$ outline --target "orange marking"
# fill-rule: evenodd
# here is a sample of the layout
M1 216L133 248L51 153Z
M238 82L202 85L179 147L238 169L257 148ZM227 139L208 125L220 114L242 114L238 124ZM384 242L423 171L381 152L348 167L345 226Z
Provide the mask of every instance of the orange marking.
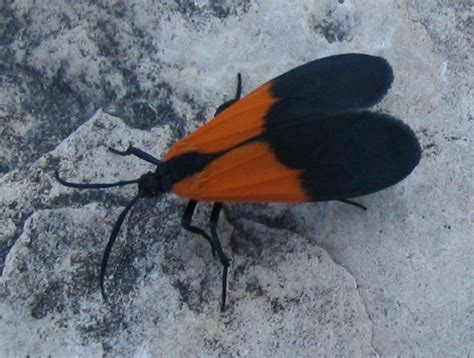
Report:
M268 144L264 142L253 142L234 149L213 161L200 172L175 184L172 188L173 192L184 198L207 201L279 202L293 202L312 201L302 187L300 179L301 170L289 169L278 161Z
M220 113L213 119L195 131L172 146L166 155L164 160L168 160L180 154L195 151L203 153L212 153L221 151L235 146L262 133L265 123L264 119L268 111L271 107L278 99L273 97L270 91L271 87L271 83L266 83L248 95Z

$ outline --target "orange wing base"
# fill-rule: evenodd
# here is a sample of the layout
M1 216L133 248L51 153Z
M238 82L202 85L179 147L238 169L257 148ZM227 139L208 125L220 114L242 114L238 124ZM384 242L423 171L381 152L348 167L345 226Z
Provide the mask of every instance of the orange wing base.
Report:
M273 97L270 91L271 86L271 82L263 85L219 114L206 124L172 146L164 158L168 160L178 155L194 151L202 153L216 153L233 147L241 143L262 133L265 123L265 116L267 112L278 99Z
M188 178L177 183L172 187L172 191L182 197L195 200L209 201L248 202L298 202L311 201L311 197L302 189L300 178L301 171L288 168L278 161L268 144L261 142L252 142L232 150L210 163L200 172Z

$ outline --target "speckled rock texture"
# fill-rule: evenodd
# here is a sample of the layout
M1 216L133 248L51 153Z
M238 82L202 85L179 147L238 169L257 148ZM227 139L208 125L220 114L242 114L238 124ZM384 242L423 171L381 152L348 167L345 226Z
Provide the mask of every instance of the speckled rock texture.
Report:
M169 1L2 1L0 10L0 357L128 356L145 357L230 356L272 357L307 356L468 356L474 354L474 55L474 5L468 0L337 1L229 0ZM76 190L58 185L53 172L75 181L104 182L135 178L154 167L138 159L113 155L106 147L126 148L131 143L161 158L170 145L211 118L216 107L234 95L236 73L242 72L244 93L295 66L320 57L347 52L361 52L385 57L393 66L395 78L392 88L377 109L402 119L414 129L424 150L421 163L406 180L387 190L357 200L369 208L367 212L339 203L312 203L297 205L226 204L218 229L225 250L231 258L228 309L223 313L219 312L221 266L213 257L208 244L179 227L185 201L173 195L139 201L125 222L111 256L106 283L110 305L102 303L97 279L104 248L118 214L134 195L135 187L100 190ZM194 223L206 228L210 205L201 203Z

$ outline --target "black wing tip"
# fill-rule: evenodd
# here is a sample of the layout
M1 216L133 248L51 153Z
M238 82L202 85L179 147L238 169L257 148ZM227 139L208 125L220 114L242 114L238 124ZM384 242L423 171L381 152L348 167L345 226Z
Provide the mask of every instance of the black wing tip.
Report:
M387 173L393 171L398 172L398 175L393 175L393 182L386 181L389 186L394 185L403 180L410 175L420 162L422 157L422 152L420 144L416 135L412 128L406 123L400 119L390 115L382 113L377 113L386 123L390 123L393 129L390 133L390 138L392 142L392 147L397 148L396 157L391 162L391 166L386 168ZM395 153L394 152L387 147L387 152Z
M358 53L346 53L316 59L293 69L279 76L271 81L272 85L271 90L274 97L282 99L304 100L310 103L320 115L336 114L345 111L370 108L382 100L387 94L394 80L394 73L392 67L385 58L368 54Z
M381 101L387 94L394 80L394 71L388 60L383 57L368 54L356 53L341 54L341 56L346 57L346 62L348 56L355 67L360 66L363 69L370 68L370 79L373 85L376 89L374 93L375 97L368 104L367 108L371 107Z
M384 113L380 113L376 112L371 115L376 115L384 120L393 124L393 126L399 128L401 133L405 136L407 143L406 145L412 155L412 158L414 163L413 168L418 164L421 159L422 150L420 144L416 135L413 129L406 123L400 119L391 115ZM366 111L370 114L372 112Z
M380 91L375 103L377 103L385 97L391 87L394 80L394 74L393 69L390 64L385 58L381 57L374 56L370 56L373 62L374 68L377 68L377 71L380 75Z
M400 124L404 129L406 134L409 139L410 143L409 148L410 146L408 161L411 165L407 166L408 171L406 175L408 176L420 162L422 157L422 150L419 142L413 130L405 123L399 120Z
M321 164L313 168L308 161L303 174L303 185L313 199L322 201L333 200L338 200L342 197L348 199L373 193L389 187L401 181L409 175L421 161L421 147L413 129L401 120L388 114L368 111L345 113L326 118L318 122L319 127L322 131L321 141L328 148Z
M421 147L418 139L413 129L405 122L398 118L386 113L366 111L359 112L359 116L367 118L376 121L373 123L383 123L385 128L387 128L387 134L393 142L392 141L392 146L398 146L404 149L400 158L400 165L406 170L406 174L402 179L410 174L419 163L421 159L422 153ZM370 136L366 139L370 141Z

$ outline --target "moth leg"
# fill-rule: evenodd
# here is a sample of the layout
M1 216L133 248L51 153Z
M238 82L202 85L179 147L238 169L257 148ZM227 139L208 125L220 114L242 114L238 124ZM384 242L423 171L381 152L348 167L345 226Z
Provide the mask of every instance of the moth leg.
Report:
M363 210L367 210L367 207L363 206L363 205L353 201L346 199L337 199L336 201L342 202L359 208Z
M231 105L236 102L240 99L242 90L241 79L241 75L239 72L237 75L237 88L236 93L234 99L232 99L223 103L217 108L214 116L215 116Z
M212 210L210 218L210 227L212 239L216 249L218 257L223 267L222 284L222 293L221 308L221 312L225 310L226 299L227 291L227 280L228 268L230 264L230 261L223 251L222 247L217 234L217 226L220 212L222 207L222 203L215 203Z
M111 147L107 148L114 153L122 156L126 156L133 155L143 160L155 165L159 165L161 164L160 160L149 154L137 148L130 145L125 151L121 151Z
M213 257L215 257L216 252L216 248L215 244L209 235L205 231L198 227L191 225L192 219L197 203L198 202L194 200L190 200L187 205L181 219L181 224L184 229L195 234L199 235L208 241L211 247Z
M241 74L240 71L237 75L237 86L236 93L234 99L234 101L236 101L240 100L242 89L242 83Z

